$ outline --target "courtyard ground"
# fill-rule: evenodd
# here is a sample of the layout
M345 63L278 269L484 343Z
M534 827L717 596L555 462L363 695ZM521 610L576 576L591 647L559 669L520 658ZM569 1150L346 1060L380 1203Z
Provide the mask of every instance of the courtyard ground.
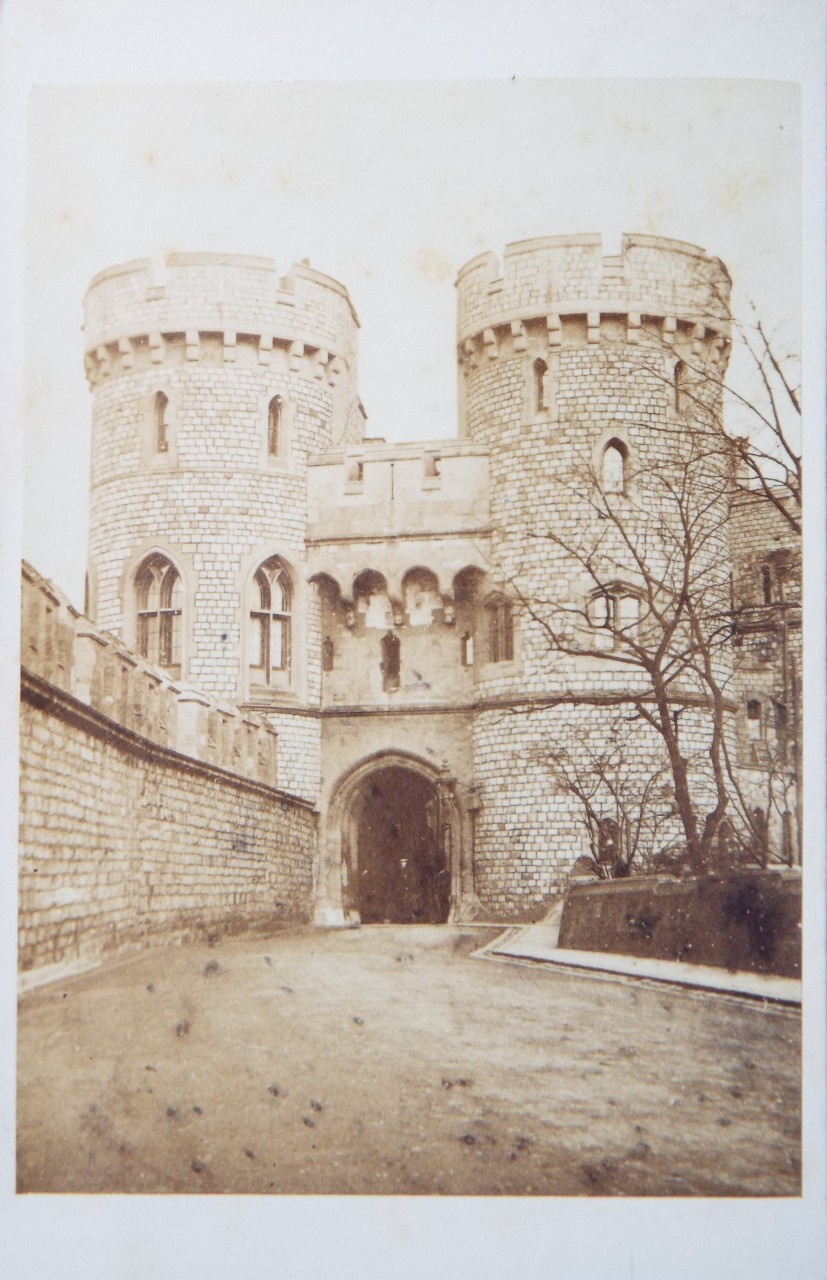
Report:
M575 974L543 966L470 958L496 931L444 926L378 926L350 931L299 930L208 945L161 949L117 965L37 989L21 997L18 1024L18 1190L22 1192L361 1193L496 1195L762 1196L800 1193L800 1013L789 1007L629 979Z

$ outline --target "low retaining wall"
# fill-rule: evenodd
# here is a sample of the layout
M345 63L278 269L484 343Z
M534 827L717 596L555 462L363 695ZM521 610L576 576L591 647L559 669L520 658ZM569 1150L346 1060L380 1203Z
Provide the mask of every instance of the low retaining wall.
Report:
M725 876L710 876L685 879L645 878L572 886L565 898L558 945L562 948L680 961L735 970L798 978L801 974L801 877L793 872L737 871Z
M24 971L45 965L81 962L134 950L154 940L186 939L263 928L310 918L317 817L312 805L265 784L179 753L116 723L74 696L26 670L21 687L21 796L19 894L19 968Z

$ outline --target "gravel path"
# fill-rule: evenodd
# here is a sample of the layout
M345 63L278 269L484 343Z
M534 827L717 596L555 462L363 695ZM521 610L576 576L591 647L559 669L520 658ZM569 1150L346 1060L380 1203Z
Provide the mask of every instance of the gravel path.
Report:
M469 958L494 932L446 926L387 926L340 932L298 931L207 946L167 949L29 993L20 999L18 1042L18 1191L58 1192L314 1193L512 1195L797 1195L800 1188L800 1018L794 1010L681 989Z

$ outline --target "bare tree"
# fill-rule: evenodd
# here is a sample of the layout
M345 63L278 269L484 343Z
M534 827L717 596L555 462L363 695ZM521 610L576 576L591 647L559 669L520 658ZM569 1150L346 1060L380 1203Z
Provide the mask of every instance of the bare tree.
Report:
M584 736L575 747L563 746L542 751L541 762L550 773L559 792L573 797L579 802L589 841L588 871L602 879L624 878L635 872L647 872L662 849L664 834L674 822L675 809L668 767L657 769L642 777L629 745L629 732L635 718L634 713L619 716L607 730L603 725Z
M518 573L511 581L524 609L545 634L554 651L626 670L628 688L617 696L660 735L669 762L676 807L683 829L690 864L696 871L709 864L720 824L731 802L725 751L731 622L726 546L731 487L728 445L702 428L683 432L671 442L659 469L626 477L623 486L608 485L591 467L577 470L564 479L568 497L585 512L576 541L549 529L543 536L562 554L569 573L579 578L579 598L565 602L523 592ZM681 740L681 715L690 706L701 712L708 740L704 751L705 778L692 780L688 745ZM699 813L699 796L711 793L712 805L705 813Z
M652 379L669 384L683 423L648 426L649 434L665 433L635 475L627 458L619 475L579 466L561 479L567 501L583 513L575 536L549 528L535 534L552 544L559 573L578 583L568 602L525 586L533 577L513 571L509 579L525 613L543 630L552 652L596 661L626 672L625 689L614 699L660 735L691 870L708 869L727 841L745 851L758 849L767 832L741 785L733 749L733 638L739 622L729 569L729 528L733 504L745 490L769 503L795 535L801 530L800 394L792 360L778 357L762 324L735 326L754 376L752 390L739 390L723 378L724 360L710 359L708 350L680 361L683 377L678 387L675 350L654 345L647 366ZM593 757L589 776L552 751L549 766L586 808L593 827L592 797L608 787L609 758ZM723 414L728 405L749 434L731 436L724 431Z

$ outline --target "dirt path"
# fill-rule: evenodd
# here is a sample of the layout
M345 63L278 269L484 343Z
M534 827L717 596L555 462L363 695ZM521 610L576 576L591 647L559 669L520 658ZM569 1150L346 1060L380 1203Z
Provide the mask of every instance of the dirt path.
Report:
M19 1019L18 1182L19 1191L570 1195L793 1195L799 1192L799 1017L793 1011L722 997L468 958L492 933L448 927L410 926L327 933L312 931L155 952L117 967L43 988L21 998Z

